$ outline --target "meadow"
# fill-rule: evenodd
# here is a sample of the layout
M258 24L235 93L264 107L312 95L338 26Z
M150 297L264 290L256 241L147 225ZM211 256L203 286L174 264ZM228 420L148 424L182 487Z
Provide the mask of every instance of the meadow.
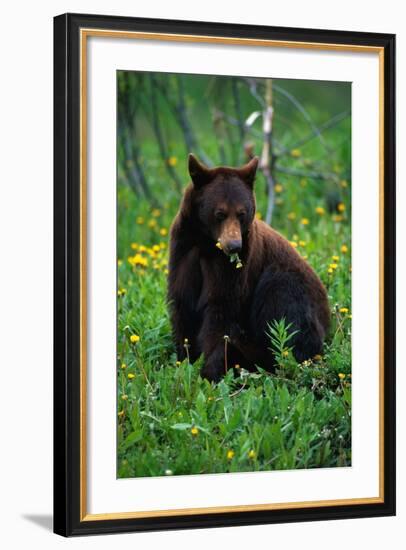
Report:
M179 205L180 193L167 168L174 170L182 186L187 186L187 146L169 123L165 125L165 158L145 113L139 113L136 141L142 139L142 149L138 158L153 194L137 192L125 176L135 163L123 146L118 152L117 329L117 418L118 439L117 474L120 478L132 477L350 466L351 462L351 183L350 179L351 121L349 115L323 128L324 121L333 119L339 110L348 105L348 90L335 86L301 86L278 81L279 85L300 100L307 117L275 94L274 131L281 156L279 173L275 171L273 227L283 234L316 271L327 288L331 309L332 324L322 354L300 364L294 360L283 321L270 327L269 343L276 355L278 366L273 374L260 369L250 373L240 368L231 369L220 383L213 385L199 376L202 358L195 363L178 363L171 334L166 297L169 228ZM225 153L231 165L241 157L234 128L223 134L227 149L222 151L219 135L210 126L204 104L211 104L210 94L199 95L202 81L187 88L189 117L195 121L196 132L208 155L218 164ZM268 204L265 180L260 174L256 181L257 217L265 217ZM242 100L244 111L248 116L254 107L252 95ZM163 98L157 100L163 120L170 118ZM311 139L307 139L310 115L312 123L320 131ZM259 130L253 145L260 147ZM124 90L125 84L119 82L119 90Z

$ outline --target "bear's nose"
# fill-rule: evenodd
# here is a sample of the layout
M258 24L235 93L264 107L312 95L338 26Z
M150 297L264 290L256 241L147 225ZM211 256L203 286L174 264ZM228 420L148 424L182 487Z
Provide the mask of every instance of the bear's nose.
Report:
M237 253L241 252L242 244L241 240L233 240L228 242L227 247L230 254Z

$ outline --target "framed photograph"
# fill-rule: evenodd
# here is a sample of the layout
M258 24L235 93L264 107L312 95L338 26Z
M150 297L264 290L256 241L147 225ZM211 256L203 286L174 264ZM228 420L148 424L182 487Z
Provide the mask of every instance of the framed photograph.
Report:
M68 14L54 19L55 350L54 354L54 531L63 536L395 515L395 35Z

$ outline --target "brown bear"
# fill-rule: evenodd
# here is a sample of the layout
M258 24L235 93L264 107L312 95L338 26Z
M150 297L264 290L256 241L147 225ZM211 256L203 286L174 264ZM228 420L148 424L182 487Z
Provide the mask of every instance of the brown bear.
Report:
M290 341L296 361L301 362L321 352L324 339L329 326L329 309L326 291L317 275L285 238L272 228L255 217L256 206L253 188L258 162L257 156L242 168L222 167L208 169L191 154L189 158L189 171L192 181L186 189L178 212L171 227L168 296L171 320L179 358L184 359L186 350L185 340L190 360L194 362L203 352L205 361L200 374L210 380L217 381L225 374L225 365L232 366L236 364L251 369L258 365L270 371L274 369L274 358L270 350L269 323L284 318L294 335Z

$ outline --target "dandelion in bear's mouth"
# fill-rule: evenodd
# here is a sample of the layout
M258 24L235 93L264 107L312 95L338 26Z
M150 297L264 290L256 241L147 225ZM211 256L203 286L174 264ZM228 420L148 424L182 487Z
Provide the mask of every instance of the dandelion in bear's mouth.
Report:
M239 257L238 253L233 253L229 255L230 261L230 263L235 263L236 265L235 264L236 269L241 269L243 266L243 264L240 258ZM218 249L223 251L223 247L220 241L221 240L218 240L215 245Z

